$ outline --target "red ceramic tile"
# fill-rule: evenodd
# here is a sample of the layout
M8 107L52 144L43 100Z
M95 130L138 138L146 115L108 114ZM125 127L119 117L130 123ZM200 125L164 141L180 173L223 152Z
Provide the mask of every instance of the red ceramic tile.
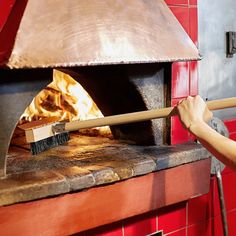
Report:
M166 3L170 5L188 5L188 0L165 0Z
M84 235L80 235L83 236L123 236L122 227L122 222L117 222L109 225L105 225L88 231L84 232Z
M206 221L210 216L209 217L210 209L210 194L205 194L205 195L192 199L189 200L188 205L188 225L192 225L198 223L202 221Z
M222 175L228 174L233 172L235 171L229 168L230 167L225 167L223 171L222 170Z
M5 23L8 17L15 2L15 0L1 0L0 3L0 32Z
M231 133L229 137L231 139L235 141L236 141L236 133Z
M185 228L180 230L167 234L169 235L167 236L186 236L187 234L186 233L186 229Z
M189 63L189 77L190 83L189 81L190 85L190 95L192 95L193 96L198 94L198 76L197 65L197 61L192 61L190 62Z
M197 0L189 0L189 4L192 5L197 5Z
M206 231L204 235L205 236L213 236L212 231L212 224L213 226L212 221L212 217L210 220L209 218L206 222L205 220Z
M213 226L213 219L211 219L213 218L209 219L205 221L200 222L200 223L189 226L188 229L187 235L190 236L214 236L212 228Z
M171 143L172 145L184 143L189 141L189 134L187 130L183 128L183 127L178 117L172 117L171 120Z
M236 234L236 211L235 211L228 213L227 217L228 223L229 236L235 236Z
M226 209L229 211L230 210L235 210L236 208L236 189L232 186L235 186L236 178L236 173L234 172L230 172L232 173L224 174L222 175L223 185L224 190L225 198ZM218 189L216 177L214 175L211 180L211 217L220 217L220 205Z
M170 8L173 13L180 23L186 32L189 34L189 9L188 7L176 6L170 6Z
M176 104L182 99L184 98L180 98L178 99L172 99L171 103L171 107L172 106L178 105Z
M236 183L236 172L232 172L232 173L222 175L223 185L224 192L225 198L226 209L229 211L230 210L236 209L236 187L235 189Z
M8 58L12 48L14 44L16 33L18 28L26 6L27 2L27 0L17 1L9 1L11 0L3 1L4 0L0 1L1 5L0 12L1 20L0 31L0 63L5 62ZM14 3L14 14L9 14L13 5ZM1 28L4 24L4 26L1 30Z
M172 64L172 98L176 98L188 96L189 94L189 63L187 62L177 62ZM170 7L171 10L178 20L186 32L189 33L189 8L183 7Z
M229 133L233 133L236 132L236 120L234 119L230 120L228 120L224 121L225 124L229 132Z
M230 139L231 139L236 141L236 120L234 119L230 120L228 120L224 122L229 132L230 136L229 135Z
M223 236L223 230L221 216L216 216L218 217L214 217L211 221L211 231L212 235L217 236Z
M198 43L198 21L197 8L195 7L191 7L193 8L189 8L189 35L192 40L195 44L197 47Z
M180 204L170 206L163 209L159 211L158 216L158 230L163 230L164 232L164 234L181 229L185 227L186 227L186 204L185 202L183 203L178 203Z
M124 221L124 235L127 236L131 236L135 235L136 236L141 236L153 233L154 231L155 233L157 229L156 226L156 213L152 212L152 213L145 214L133 217L128 219Z
M215 176L211 178L211 183L210 190L211 188L210 205L211 210L210 215L212 217L219 216L220 214L220 205L218 189L216 178Z
M186 235L191 236L204 236L208 235L208 226L206 221L204 221L198 224L195 224L191 226L188 227L188 234Z
M206 213L206 219L209 219L220 215L220 203L219 199L218 188L217 184L216 177L214 174L211 178L210 183L210 190L208 194L208 201L206 209L205 207ZM197 215L195 219L199 219ZM199 211L201 211L200 209Z
M189 8L189 35L192 40L195 44L197 47L198 43L198 25L197 12L197 8L195 7L193 8ZM189 69L190 87L190 94L193 95L197 95L198 93L198 77L197 66L197 62L195 61L191 61L193 62L189 62Z
M172 83L171 87L172 93L172 98L174 98L187 97L189 94L189 62L176 62L172 64Z
M171 144L173 145L183 143L189 141L189 132L185 129L183 127L178 117L176 116L171 118ZM172 106L175 106L180 99L172 99Z

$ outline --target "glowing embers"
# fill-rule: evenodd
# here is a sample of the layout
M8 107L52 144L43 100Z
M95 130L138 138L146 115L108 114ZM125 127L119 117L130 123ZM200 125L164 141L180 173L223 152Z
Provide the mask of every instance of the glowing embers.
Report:
M68 75L64 73L54 69L53 74L53 82L51 83L36 96L21 116L20 123L24 123L28 121L32 121L39 120L46 117L58 117L60 121L84 120L96 118L103 117L102 113L89 95L78 82ZM111 132L109 127L102 127L90 130L82 131L89 134L106 134L110 136Z

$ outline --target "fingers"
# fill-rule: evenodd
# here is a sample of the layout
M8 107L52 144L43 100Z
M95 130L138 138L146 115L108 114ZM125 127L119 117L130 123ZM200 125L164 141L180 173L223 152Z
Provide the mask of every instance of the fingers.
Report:
M179 105L185 100L183 99L182 99L178 101L177 104L178 105Z
M180 100L177 104L177 109L179 116L180 120L184 126L184 127L188 129L191 125L192 124L202 122L207 122L212 116L212 114L207 107L206 104L202 98L198 95L196 96L188 96L187 98L183 99Z
M191 98L193 97L189 96L186 98L182 99L177 102L177 106L183 103L184 102L189 101L187 100L191 100Z
M189 96L185 98L178 101L177 106L184 103L196 103L205 104L205 101L198 95L194 96Z
M189 96L185 98L178 101L177 105L178 105L186 101L191 101L198 97L201 97L198 95L194 97L193 96Z

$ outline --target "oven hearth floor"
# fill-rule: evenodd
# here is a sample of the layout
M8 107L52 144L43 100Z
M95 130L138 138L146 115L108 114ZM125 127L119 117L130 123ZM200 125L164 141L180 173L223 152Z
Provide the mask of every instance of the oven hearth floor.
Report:
M71 192L80 191L93 187L101 185L108 184L156 171L162 170L208 158L208 153L200 144L192 143L187 143L182 145L170 146L138 146L125 144L103 137L91 137L72 134L73 138L65 144L55 148L46 151L35 156L32 156L26 146L22 144L22 147L13 145L9 150L7 168L7 176L0 180L0 205L6 205L54 196Z

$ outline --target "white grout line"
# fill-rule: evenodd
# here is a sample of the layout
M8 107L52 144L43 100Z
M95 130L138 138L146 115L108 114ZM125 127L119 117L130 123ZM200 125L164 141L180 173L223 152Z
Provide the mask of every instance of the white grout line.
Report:
M122 221L122 236L125 236L124 225L124 221Z
M188 236L188 206L189 202L187 200L186 207L186 236Z
M156 231L159 230L158 227L158 212L156 212Z
M230 213L236 211L236 208L230 210L228 210L227 213Z

